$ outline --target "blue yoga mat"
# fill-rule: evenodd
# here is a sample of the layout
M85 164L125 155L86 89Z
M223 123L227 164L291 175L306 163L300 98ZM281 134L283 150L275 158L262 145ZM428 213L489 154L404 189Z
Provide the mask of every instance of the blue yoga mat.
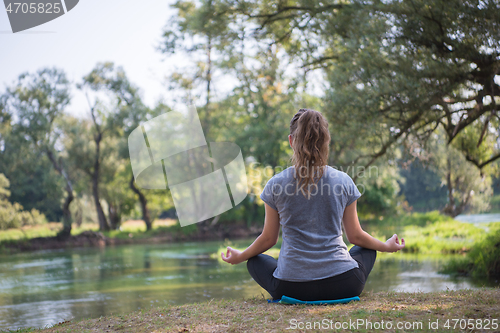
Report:
M349 298L340 299L334 300L330 300L308 301L304 301L289 297L283 295L281 299L274 300L270 299L269 298L268 303L294 304L309 304L313 305L330 304L348 303L352 301L360 301L360 298L357 296Z

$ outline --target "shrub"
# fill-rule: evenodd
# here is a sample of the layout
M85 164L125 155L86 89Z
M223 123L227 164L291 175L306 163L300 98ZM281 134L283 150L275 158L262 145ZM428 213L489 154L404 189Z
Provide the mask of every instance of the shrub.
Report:
M484 232L482 229L470 224L452 220L450 221L443 221L430 223L423 227L416 225L405 226L403 233L407 243L404 252L423 253L456 253L465 252L471 249L477 239L480 239Z
M24 211L22 206L18 203L13 203L9 202L10 193L7 189L10 185L8 179L2 174L0 174L0 230L12 228L18 228L23 226L47 223L47 221L44 215L34 208L30 211Z
M456 222L454 219L446 215L441 214L439 211L431 211L426 213L414 212L409 214L393 215L367 220L360 219L360 221L368 225L381 226L395 226L399 227L408 226L415 226L424 227L435 223L442 222Z
M472 247L465 258L452 261L445 266L443 272L448 273L452 273L466 275L470 275L477 278L479 277L500 278L500 225L497 223L490 232L482 239L476 242Z

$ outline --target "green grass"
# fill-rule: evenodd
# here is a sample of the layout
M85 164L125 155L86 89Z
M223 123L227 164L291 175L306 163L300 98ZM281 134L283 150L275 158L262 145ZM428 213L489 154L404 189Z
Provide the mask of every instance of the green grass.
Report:
M158 225L155 223L153 223L152 229L148 231L145 225L142 221L126 222L122 224L119 230L115 230L104 232L102 232L106 237L118 239L129 239L127 238L146 239L151 237L160 236L166 234L175 234L190 235L196 233L198 229L196 224L191 225L183 227L181 227L178 221L172 221L167 225ZM94 231L98 231L98 227L97 229Z
M487 213L500 213L500 194L497 194L492 197L490 201L490 206L491 208L489 212Z
M399 216L391 216L374 219L363 220L362 223L372 227L394 227L415 226L419 226L421 227L436 223L437 222L454 222L455 220L448 216L442 214L437 211L430 211L432 212L420 213L416 212L403 215Z
M0 242L7 241L11 241L27 239L35 238L40 237L51 237L56 235L61 229L61 223L48 223L48 224L25 227L17 229L0 230Z
M397 233L399 237L405 239L406 246L403 252L411 253L432 254L440 254L463 253L469 251L477 241L481 241L486 234L484 228L469 223L459 222L448 216L443 215L436 211L425 213L414 213L405 215L373 220L363 221L364 227L369 233L380 240L384 241L393 234ZM490 226L500 225L500 223L492 223L484 226L487 230Z
M212 300L200 303L153 308L134 312L126 315L111 315L98 318L70 321L64 322L45 329L23 329L16 332L40 332L47 333L80 332L252 332L328 331L375 332L462 332L459 327L453 328L453 322L448 330L445 326L446 320L459 319L471 319L475 322L479 320L484 324L487 320L496 319L500 319L500 289L486 289L449 291L426 293L419 292L411 293L395 292L361 293L361 301L335 305L317 306L270 304L262 297L241 300L227 299ZM390 322L394 328L375 330L366 326L368 321L372 323ZM353 328L335 330L335 323L349 323L350 320L361 324ZM316 323L327 322L328 330L325 326L308 329L307 325ZM407 329L397 329L396 325L401 322L410 325ZM438 329L429 328L429 322L438 322ZM292 329L298 326L304 325L302 329ZM491 332L498 330L490 328Z
M135 239L139 240L168 235L181 237L185 236L189 236L197 232L197 224L184 227L180 227L179 223L174 220L159 220L154 222L151 230L146 231L146 225L141 221L131 220L123 223L119 229L101 233L108 238L115 239ZM16 245L26 244L32 239L42 237L44 238L56 236L62 228L62 223L51 222L46 224L20 228L16 229L0 230L0 252L10 252L15 251ZM76 236L86 231L99 231L98 224L83 224L80 226L74 225L71 231L71 236Z
M464 258L454 259L446 264L442 271L443 273L472 276L476 278L486 277L491 279L493 278L500 279L500 223L489 224L490 233L484 234L473 246Z
M405 252L420 253L456 253L467 252L484 234L484 230L471 224L455 221L435 222L424 227L414 226L406 226L401 237L405 237L406 243Z
M129 234L136 236L143 234L146 236L156 235L161 234L166 232L179 231L189 234L197 230L196 225L192 225L184 227L180 227L179 223L173 220L166 223L153 223L152 230L147 231L145 224L141 221L130 220L122 223L119 230L114 230L102 233L111 238L128 237ZM46 224L16 229L0 230L0 241L9 240L13 240L40 237L47 237L54 236L63 228L61 223L52 222ZM97 224L82 224L81 226L73 225L71 232L71 235L75 236L85 231L99 231L99 228Z

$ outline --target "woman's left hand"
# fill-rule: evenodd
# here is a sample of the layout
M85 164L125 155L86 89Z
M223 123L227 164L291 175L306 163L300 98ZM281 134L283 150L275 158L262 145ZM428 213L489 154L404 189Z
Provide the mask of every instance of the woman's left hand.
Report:
M232 248L228 246L227 248L227 252L225 255L222 251L221 254L221 256L222 260L233 265L236 264L238 264L244 261L241 257L242 252L238 250Z

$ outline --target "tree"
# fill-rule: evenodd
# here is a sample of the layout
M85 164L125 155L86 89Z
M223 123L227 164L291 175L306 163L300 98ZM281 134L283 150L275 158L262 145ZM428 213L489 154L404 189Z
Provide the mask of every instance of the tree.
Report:
M120 142L124 139L121 137L105 135L99 144L99 172L97 193L102 212L109 229L115 229L119 228L123 215L129 214L133 210L136 199L128 184L128 177L130 173L127 169L128 162L120 154ZM64 128L65 138L63 143L69 157L68 161L75 169L79 171L78 180L75 184L79 197L87 195L91 197L95 208L95 182L93 182L96 153L96 145L93 139L95 134L93 121L89 119L80 119L67 115L64 119ZM99 224L101 230L107 230L105 225ZM100 218L96 213L98 224ZM81 217L81 213L77 214Z
M325 108L340 113L331 118L346 140L340 142L349 142L349 163L362 163L367 167L392 150L410 135L424 140L438 127L443 127L449 144L465 129L474 124L482 128L475 144L477 149L485 145L484 137L489 131L499 137L497 106L500 95L498 80L500 64L500 4L496 1L470 1L456 0L441 2L429 0L407 1L367 1L356 0L343 3L298 0L289 2L274 1L268 2L230 1L231 9L246 19L249 26L255 25L256 38L269 38L271 43L283 45L291 56L301 61L302 66L312 71L317 69L324 73L327 86L325 93ZM500 152L497 148L491 155L478 157L473 151L462 147L461 151L467 159L481 169L500 158Z
M118 154L119 165L129 163L129 152L127 146L127 140L130 133L144 122L165 111L161 108L151 110L143 103L139 93L139 89L129 81L124 70L120 67L115 67L114 63L107 62L97 64L93 71L85 77L85 85L93 91L107 93L110 98L108 107L110 112L105 116L101 114L99 122L106 123L106 125L101 125L94 123L95 129L100 128L103 135L107 135L109 140L115 140L115 148ZM132 190L138 197L142 212L142 217L146 225L147 230L150 230L152 226L152 221L148 207L148 200L146 194L135 185L134 178L130 166L122 171L122 176L128 174L129 179L127 183ZM124 204L126 202L115 199L110 199L109 195L112 191L108 190L108 205L112 210L118 208L117 203ZM114 182L113 178L108 176L109 182ZM122 198L125 193L122 188L121 194ZM128 202L126 205L131 206Z
M171 89L178 89L186 95L181 102L192 104L197 100L205 99L200 113L200 119L206 138L210 138L213 126L211 117L216 110L212 104L214 95L214 79L218 77L220 82L223 78L223 73L220 69L229 61L227 56L235 51L235 43L238 39L238 33L229 27L232 23L229 8L224 1L214 0L204 0L199 2L180 0L171 5L177 10L177 14L170 18L163 32L163 39L158 48L159 51L168 56L175 54L184 54L196 65L181 69L170 75L170 81Z
M11 203L16 202L20 204L27 210L36 209L43 213L50 221L61 221L63 217L61 203L64 199L64 182L62 178L54 169L52 164L45 154L45 153L34 148L22 133L12 131L13 122L9 115L0 120L0 171L9 179L11 187L11 194L9 198Z
M24 140L34 150L45 155L50 161L54 169L64 181L66 196L62 206L63 218L63 229L59 234L60 238L70 236L72 219L69 207L74 198L72 180L65 165L65 161L59 149L61 132L59 128L58 123L64 112L65 107L70 103L70 84L66 77L64 72L55 68L46 68L38 71L34 74L25 73L20 75L16 84L8 88L2 98L3 115L9 114L12 135L17 135L17 140Z
M102 172L101 190L102 196L106 201L108 209L108 217L111 229L115 230L119 228L124 215L129 215L134 208L137 201L136 192L131 191L130 180L131 169L129 161L125 159L119 153L112 155L103 162L101 170ZM147 230L151 230L151 223L149 211L146 201L146 217L143 209L143 219L146 225ZM117 147L123 138L121 137L106 141L106 145L113 147ZM141 202L141 207L144 208Z
M474 144L477 142L477 137L481 132L481 128L474 129L474 124L465 129L451 144L447 144L447 136L445 132L442 128L436 130L428 139L424 144L417 144L418 141L408 150L414 159L440 177L440 182L444 187L445 190L442 197L445 201L444 207L441 207L444 214L454 217L466 211L479 212L486 211L489 207L490 198L493 194L492 183L492 175L498 172L498 165L490 164L480 170L463 155L461 148L467 142ZM486 142L492 151L494 145L490 142ZM475 135L467 136L466 134L471 131L475 132ZM486 136L484 140L490 141L492 136ZM419 182L425 182L421 178ZM438 184L434 184L436 188Z
M199 2L179 0L171 6L176 9L178 13L169 19L168 25L163 32L163 40L157 50L168 55L175 53L183 53L193 60L195 66L182 69L182 73L177 71L170 75L170 89L180 91L184 96L182 102L189 104L195 104L195 100L204 98L204 105L200 109L199 116L207 142L214 141L211 129L215 128L212 114L215 109L213 102L213 77L221 60L221 51L230 46L234 37L228 27L230 20L225 3L217 0L204 0ZM205 228L207 223L200 223L197 227ZM218 222L218 216L213 221Z
M435 210L440 210L447 204L447 190L446 185L442 183L441 178L434 169L426 163L417 159L410 161L405 161L403 166L400 171L401 175L403 179L401 187L401 193L413 211L425 212Z

